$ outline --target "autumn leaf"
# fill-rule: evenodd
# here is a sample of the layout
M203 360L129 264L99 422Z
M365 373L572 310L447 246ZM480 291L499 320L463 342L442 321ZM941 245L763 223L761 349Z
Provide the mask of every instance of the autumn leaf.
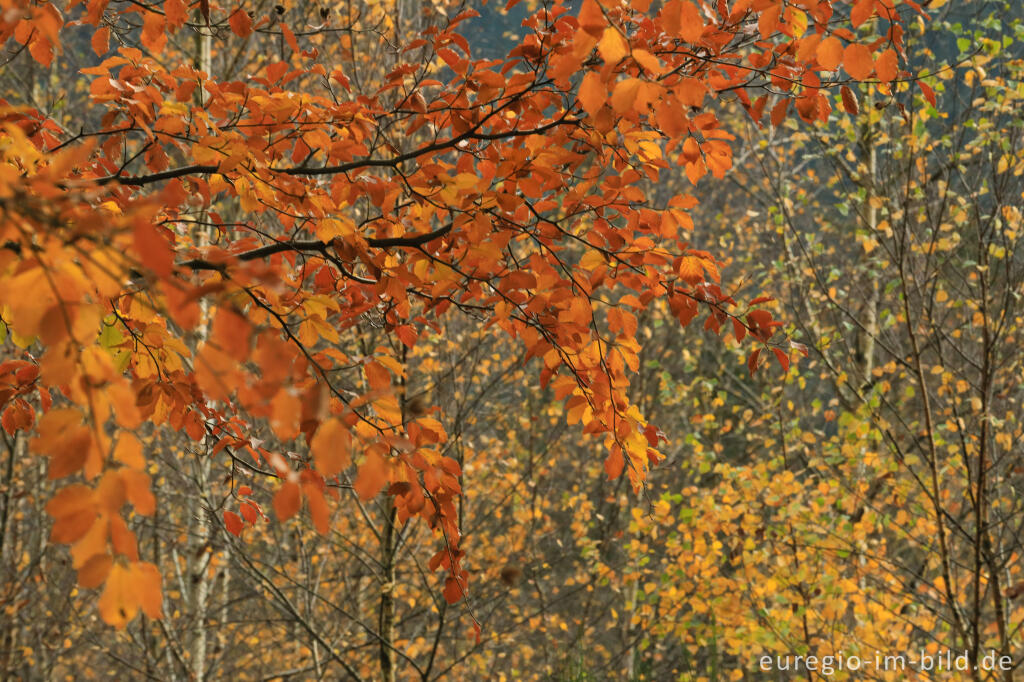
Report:
M607 91L598 74L591 72L585 75L581 84L578 96L580 104L584 111L591 116L595 116L597 112L604 104L607 97Z
M865 45L857 43L850 43L845 49L843 53L843 65L848 74L853 78L857 80L864 80L870 77L874 70L874 63L870 49Z
M285 521L293 517L299 510L301 502L300 491L298 484L290 481L285 481L274 495L273 500L273 505L276 515L280 520Z
M55 519L50 535L50 541L58 543L71 543L78 539L88 531L97 515L96 502L93 489L80 484L74 484L63 487L47 504L46 511Z
M642 83L641 79L635 78L628 78L617 83L614 88L611 97L611 105L616 113L624 113L633 109L639 89Z
M115 460L124 464L129 467L140 470L144 469L146 462L143 452L143 446L137 437L133 433L124 432L119 437L113 455Z
M701 17L698 7L691 0L678 0L679 4L679 24L678 35L685 41L692 44L698 43L702 36L704 29L704 23Z
M866 21L873 15L875 0L856 0L850 12L850 19L851 23L854 27L858 27Z
M625 40L616 28L612 27L608 27L604 31L601 39L598 44L598 50L603 60L607 63L612 64L616 64L629 54L629 47Z
M103 56L109 51L109 28L104 26L96 30L91 39L91 47L97 56Z
M328 419L319 426L310 445L310 448L316 468L323 476L328 477L336 475L349 466L350 458L351 439L348 429L337 419Z
M896 79L898 75L898 58L896 52L891 48L886 48L875 60L875 69L878 79L884 82L890 82Z
M836 70L842 61L844 53L842 44L840 40L834 36L828 36L819 43L816 52L817 61L822 68L831 71Z
M433 568L449 572L441 593L452 604L469 596L462 526L494 486L550 475L590 491L607 475L640 493L650 468L664 460L662 426L648 423L647 411L677 421L695 450L732 441L761 414L711 415L684 371L654 366L707 358L699 329L678 354L651 348L695 321L741 345L752 373L767 347L795 382L780 319L734 299L763 277L750 262L748 233L761 232L775 193L756 184L734 113L743 109L761 126L766 108L786 163L813 172L816 189L785 208L796 221L803 210L830 230L824 196L846 182L805 161L801 124L828 120L836 84L846 112L858 112L854 87L822 73L843 67L853 81L877 77L883 92L916 57L898 14L874 0L812 3L582 0L528 11L521 37L483 58L479 36L460 33L477 11L442 0L410 15L386 3L371 8L223 5L172 0L145 6L87 0L67 23L54 2L20 3L0 19L4 38L47 68L46 102L12 88L0 128L0 341L11 358L0 363L0 426L32 453L7 480L22 525L44 489L27 478L38 463L50 481L73 476L48 502L52 542L66 543L81 586L102 588L100 616L120 628L139 614L160 615L162 570L185 576L168 600L193 599L227 559L194 510L218 509L229 534L249 530L253 544L231 543L231 551L262 552L268 498L279 521L306 511L325 544L344 538L356 551L368 526L386 547L377 514L401 527L403 553L435 541ZM554 442L539 460L516 440L565 421L577 428L572 450ZM565 502L576 539L590 536L597 513L581 496ZM383 598L430 603L419 586L391 581ZM487 530L473 535L473 566L488 572ZM66 56L81 37L99 58L83 66ZM962 216L948 216L949 232L935 246L951 253ZM809 302L843 299L814 285L795 294ZM610 543L595 554L566 536L565 555L603 557ZM539 491L530 505L539 529L550 523ZM367 515L345 513L348 485ZM240 582L223 577L225 610ZM719 246L721 255L695 249L682 238ZM321 553L296 536L304 561ZM749 191L740 210L730 193L735 185ZM520 523L511 509L486 523ZM165 552L171 527L189 529ZM1010 177L1012 149L995 162ZM686 182L707 184L699 197L685 193ZM453 651L438 631L438 656ZM1000 213L1006 231L1020 221ZM579 444L591 457L567 457ZM528 478L517 467L536 460ZM792 103L801 120L786 121Z
M859 111L859 106L856 96L848 86L842 86L840 89L842 103L845 111L852 115L856 115Z
M227 510L223 512L223 519L226 529L232 534L239 537L244 527L244 523L239 515L231 511Z
M390 479L389 466L387 460L374 448L369 448L362 462L359 466L353 488L360 498L364 500L372 499Z
M246 11L241 8L237 8L229 17L229 24L233 32L240 37L244 38L249 36L252 32L252 23Z
M162 595L160 574L155 566L151 563L135 561L126 565L115 561L107 576L104 589L98 601L100 615L105 622L118 628L122 628L135 618L140 610L151 618L160 619L162 612Z
M578 17L579 25L581 29L594 36L600 36L607 25L604 15L598 3L594 0L583 0Z

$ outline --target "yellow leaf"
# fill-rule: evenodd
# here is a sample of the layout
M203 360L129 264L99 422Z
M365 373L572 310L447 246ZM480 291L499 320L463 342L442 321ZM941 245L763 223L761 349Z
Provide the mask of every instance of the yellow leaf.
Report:
M350 219L344 216L340 216L337 218L324 218L318 221L316 231L316 235L319 240L324 243L329 243L336 237L340 237L344 238L353 236L355 233L355 223Z

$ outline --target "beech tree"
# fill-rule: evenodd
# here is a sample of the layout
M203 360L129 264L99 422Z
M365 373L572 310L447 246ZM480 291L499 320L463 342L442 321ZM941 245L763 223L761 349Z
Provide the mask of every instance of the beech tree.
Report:
M210 549L218 527L245 540L271 511L282 523L303 512L321 535L329 533L339 505L385 502L375 526L383 556L393 556L403 529L418 520L434 537L425 565L444 574L440 595L451 605L474 593L464 559L461 501L469 462L453 452L450 407L423 377L437 370L431 356L446 334L502 333L561 405L567 423L602 447L604 474L641 492L667 438L631 390L643 352L638 317L662 308L679 328L700 320L704 329L742 344L750 375L769 358L786 370L804 348L784 337L762 294L735 301L718 257L694 241L692 215L705 185L729 175L733 138L723 112L740 112L758 126L779 126L793 115L809 126L830 119L835 87L848 114L858 109L849 83L868 80L884 93L903 77L903 19L926 16L916 3L755 0L610 3L585 0L577 12L556 1L529 13L522 38L505 59L475 59L459 27L477 12L373 3L335 6L163 2L128 5L5 1L0 34L52 74L86 41L99 60L66 74L71 114L33 87L23 101L6 103L0 150L0 328L5 344L0 402L12 477L40 461L59 488L45 504L52 543L67 545L80 588L98 590L98 614L111 626L168 616L167 573L140 551L138 536L168 498L154 496L154 480L185 471L195 493L187 536L197 544L194 650L203 652ZM696 188L659 196L642 188L663 179L676 166ZM154 439L173 430L192 442L169 458L157 454ZM381 672L395 676L394 647L381 645ZM333 662L357 675L329 641L318 641ZM391 622L387 596L380 601L381 629ZM202 678L204 652L192 672Z

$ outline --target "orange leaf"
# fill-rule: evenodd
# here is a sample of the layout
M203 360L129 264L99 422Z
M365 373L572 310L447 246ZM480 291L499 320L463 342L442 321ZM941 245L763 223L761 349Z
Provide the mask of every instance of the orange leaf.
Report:
M70 475L81 469L85 464L92 446L92 434L87 426L82 424L82 413L73 408L63 408L56 410L51 410L40 419L36 431L40 434L28 443L33 451L51 458L47 476L52 479ZM45 355L51 355L52 350Z
M694 137L690 136L686 138L683 144L682 155L685 160L691 163L696 161L701 158L700 146L697 140Z
M784 372L788 371L790 364L790 359L788 355L779 348L772 348L774 354L782 367Z
M150 618L160 618L162 613L162 599L161 578L159 572L153 564L142 562L133 562L127 566L117 562L110 567L104 590L98 602L101 618L107 623L120 629L136 617L140 609Z
M648 51L641 49L632 50L632 56L635 61L647 71L656 75L661 75L664 71L660 60Z
M922 92L927 102L933 107L937 106L936 96L934 91L929 85L918 79L918 85Z
M874 12L874 8L875 0L857 0L850 12L850 17L851 23L854 27L858 27L870 18Z
M865 45L857 43L851 43L845 48L843 58L843 65L848 74L853 78L857 80L865 80L869 78L874 70L874 66L871 52L869 48Z
M391 374L383 365L375 361L370 361L365 364L364 370L369 386L371 390L383 390L391 387Z
M134 581L139 603L144 614L150 618L157 619L162 618L162 582L160 572L154 564L147 562L135 562L131 568L131 577Z
M704 29L704 24L697 6L688 0L681 0L679 12L679 22L678 35L685 41L692 44L698 43L702 36Z
M390 479L389 463L376 449L371 447L367 450L366 455L358 470L357 478L353 485L355 491L362 500L368 500L374 497Z
M790 101L788 98L784 98L777 102L773 107L770 113L770 119L771 123L774 127L778 127L784 121Z
M601 35L604 29L608 24L600 7L595 0L584 0L579 13L578 18L580 28L595 37Z
M196 382L210 400L224 401L228 400L236 382L234 378L237 374L238 363L208 342L201 345L195 363L195 374Z
M134 230L134 248L140 263L161 278L169 277L173 268L173 254L167 241L155 226L141 220L136 223ZM160 16L150 12L146 17L155 16Z
M248 36L252 33L252 22L247 12L239 7L229 16L229 24L233 32L240 37L244 38Z
M125 556L134 561L138 561L138 548L136 536L127 526L123 519L118 515L110 516L110 540L115 553Z
M235 536L239 536L244 528L244 524L239 515L231 511L223 511L223 519L227 530Z
M584 77L579 90L577 98L581 106L586 113L593 117L600 109L604 104L607 98L607 90L599 75L595 72L588 72Z
M855 115L859 112L859 105L856 96L849 87L844 85L840 89L841 98L845 111L850 114Z
M412 348L415 346L418 336L415 328L410 325L398 325L395 330L396 334L402 343L408 348Z
M33 28L50 42L55 44L59 42L59 33L64 24L61 13L53 3L40 4L39 9L34 14Z
M246 500L241 503L240 510L246 522L254 525L260 517L261 511L255 503L250 500Z
M153 52L161 52L165 46L167 41L167 37L165 33L166 18L164 14L153 11L144 12L143 28L140 37L143 46Z
M459 580L454 577L450 576L446 579L444 590L443 588L443 595L449 604L454 604L464 597L465 592Z
M837 69L842 61L843 55L843 47L841 41L834 36L829 36L820 42L817 48L816 55L819 65L826 70L833 71Z
M878 79L884 82L890 82L896 79L898 75L898 57L896 53L892 48L888 48L881 53L877 58L875 62L875 68Z
M681 279L691 285L696 285L704 280L704 262L701 258L692 256L685 256L680 259L680 263L677 270Z
M138 438L129 432L121 432L118 438L117 444L114 450L113 456L115 460L131 468L140 470L145 468L145 460L142 453L142 445Z
M299 486L295 483L287 480L275 494L273 500L273 504L275 512L279 519L283 521L290 519L298 512L301 500Z
M795 105L798 112L803 120L810 122L820 118L827 121L827 115L822 115L823 110L822 106L827 105L827 101L820 95L812 94L807 96L797 98Z
M747 362L747 366L750 374L752 377L758 365L759 356L762 349L758 348L753 351L750 355Z
M162 7L165 14L168 26L175 30L183 26L187 20L187 6L185 0L165 0Z
M681 24L682 0L669 0L664 5L660 13L661 23L666 33L671 36L675 36L679 35Z
M109 519L104 515L99 515L88 531L71 546L72 566L79 570L88 563L96 555L108 555L107 548L109 533Z
M109 50L109 27L103 26L96 30L93 34L91 40L91 47L97 56L104 56Z
M113 563L112 557L108 554L98 554L93 556L82 565L78 570L78 583L81 587L89 589L99 587L107 577L109 573Z
M604 31L601 39L598 45L598 50L603 60L609 64L616 64L624 58L629 52L629 47L627 43L620 32L614 27L609 26Z
M320 424L310 444L310 448L316 468L325 478L336 475L348 466L350 462L350 449L351 437L347 428L337 419L332 418Z
M615 444L611 449L604 463L605 470L610 480L617 478L622 474L625 464L621 449Z
M131 469L121 469L120 474L123 481L126 498L139 514L147 516L153 514L156 508L156 500L151 490L151 480L149 475L142 471Z
M54 50L53 44L45 36L37 35L28 43L29 52L35 61L45 67L49 67L53 60Z
M294 53L298 53L300 50L295 36L292 30L285 24L281 24L282 32L287 43Z
M762 11L758 21L758 27L760 34L763 39L768 39L779 27L781 12L783 8L781 2Z
M680 102L684 105L694 107L699 107L703 104L707 90L704 82L699 79L691 77L683 77L675 88L676 94Z
M633 109L639 88L642 82L641 79L631 77L617 83L613 91L611 98L612 109L617 113L622 114Z
M103 621L118 628L122 628L138 614L138 601L135 595L135 589L129 569L119 562L112 565L107 577L104 590L98 601L99 612Z
M46 510L55 520L50 535L50 541L57 543L71 543L82 537L92 525L97 515L95 495L93 489L81 484L71 484L62 489L47 503Z
M0 422L7 433L12 434L18 430L30 430L33 424L35 414L30 407L24 400L19 398L15 401L4 411Z
M213 320L211 337L213 344L221 351L240 361L245 361L248 357L250 349L250 343L251 327L248 322L243 316L228 308L220 308Z
M101 479L95 490L95 498L98 504L106 511L110 513L117 513L127 499L124 482L118 470L108 469Z

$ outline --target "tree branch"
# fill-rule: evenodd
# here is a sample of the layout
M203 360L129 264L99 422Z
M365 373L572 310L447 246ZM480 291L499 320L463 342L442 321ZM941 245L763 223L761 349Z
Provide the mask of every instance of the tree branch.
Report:
M230 256L244 262L262 259L278 253L293 251L303 253L318 253L326 255L331 244L317 240L292 240L278 242ZM450 222L431 232L391 238L366 238L367 244L373 248L386 249L390 248L419 247L429 242L444 236L451 231L454 223ZM196 270L211 270L222 271L227 267L227 263L220 263L202 259L191 259L178 263L180 267Z

